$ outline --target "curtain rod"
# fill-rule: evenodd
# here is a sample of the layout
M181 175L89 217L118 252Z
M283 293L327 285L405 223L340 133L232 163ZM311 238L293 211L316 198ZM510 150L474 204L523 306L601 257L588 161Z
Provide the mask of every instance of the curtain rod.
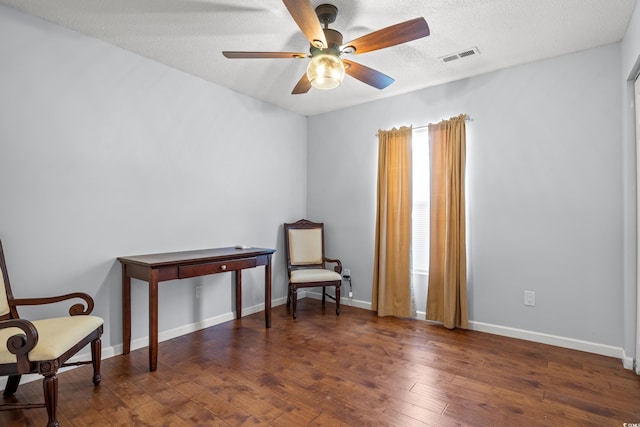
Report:
M417 126L410 128L414 130L419 129L425 129L429 127L429 125L424 125L420 126ZM465 122L472 122L471 117L467 116L464 119Z
M429 124L425 125L424 125L413 127L412 126L412 130L418 130L428 128ZM465 120L466 122L470 122L474 120L468 115L466 115ZM378 134L377 131L375 135L377 138Z
M427 124L428 125L424 125L413 127L412 126L412 130L418 130L426 128L428 128L429 125ZM465 116L465 121L468 122L474 121L468 116L466 118Z

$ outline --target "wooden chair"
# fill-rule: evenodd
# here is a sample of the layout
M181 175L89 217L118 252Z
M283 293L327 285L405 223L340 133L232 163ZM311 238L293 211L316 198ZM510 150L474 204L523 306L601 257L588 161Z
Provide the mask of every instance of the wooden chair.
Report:
M48 415L48 427L58 426L57 416L58 386L57 372L61 367L82 365L91 363L93 367L93 384L98 385L101 379L100 371L101 351L101 337L103 330L103 318L89 315L94 305L93 299L85 293L73 293L54 297L14 299L10 285L2 245L0 241L0 348L0 349L0 376L9 376L3 394L6 401L16 392L23 374L39 374L43 376L44 403L35 404L10 402L0 405L0 410L41 408L46 407ZM17 307L55 303L72 299L83 299L86 309L82 303L73 304L68 311L71 316L31 321L19 318ZM66 362L89 343L91 350L91 361L68 363Z
M289 280L287 302L287 308L292 305L292 318L296 319L297 297L298 288L322 287L322 303L324 306L326 294L336 301L336 314L340 315L340 294L342 265L340 260L325 257L324 246L324 223L317 223L302 219L296 222L284 224L288 274ZM335 297L326 293L326 286L335 286ZM336 264L333 270L325 269L325 263L331 263Z

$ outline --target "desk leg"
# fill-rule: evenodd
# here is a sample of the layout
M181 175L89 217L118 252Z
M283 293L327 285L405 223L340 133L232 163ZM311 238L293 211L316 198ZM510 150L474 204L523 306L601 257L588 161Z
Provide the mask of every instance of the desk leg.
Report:
M123 324L123 354L130 354L131 332L131 278L126 275L126 265L122 263L122 294Z
M236 270L235 275L235 290L236 296L235 294L236 302L236 319L240 319L242 315L242 276L241 274L242 270Z
M156 371L157 367L158 347L158 270L152 268L149 281L149 371Z
M268 255L267 263L265 266L265 324L266 328L271 328L271 312L272 290L272 278L271 255Z

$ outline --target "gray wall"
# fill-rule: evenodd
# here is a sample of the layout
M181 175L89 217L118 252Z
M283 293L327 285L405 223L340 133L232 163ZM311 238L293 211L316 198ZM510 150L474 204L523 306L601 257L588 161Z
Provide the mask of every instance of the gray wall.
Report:
M236 244L275 247L274 299L284 298L286 282L282 258L281 223L303 217L326 222L329 255L340 257L352 271L355 305L370 305L375 213L377 130L408 124L421 125L466 112L474 119L468 126L469 291L471 324L556 336L633 353L636 333L635 142L627 79L638 64L640 20L638 9L623 43L517 67L307 119L0 5L0 201L0 237L4 243L13 286L20 297L83 290L96 298L98 314L106 318L105 348L121 345L120 271L116 256ZM209 319L225 318L232 310L229 274L160 285L160 331L172 331ZM146 286L134 284L134 339L146 336ZM245 275L245 306L258 307L262 301L260 268ZM523 307L523 290L536 291L537 307ZM203 285L203 298L195 301L195 285Z
M24 297L83 290L96 298L96 313L106 319L104 347L121 344L121 295L118 256L243 244L276 248L273 297L277 299L286 296L281 223L303 217L306 209L306 118L231 91L117 48L0 5L0 221L0 230L15 294ZM232 309L230 273L160 285L160 332L231 314ZM133 283L133 340L147 336L146 284ZM244 273L244 307L257 306L264 302L263 267ZM203 285L201 300L195 300L194 285ZM41 317L58 312L58 307L34 315Z
M640 304L640 292L638 292L637 269L638 260L637 245L637 165L635 117L633 82L640 72L640 7L636 7L621 46L622 65L621 70L622 103L623 153L622 183L624 202L624 276L624 332L625 348L628 354L632 354L635 347L636 361L636 372L640 374Z
M329 255L339 257L352 272L355 302L365 306L371 301L377 155L377 130L408 125L420 126L462 113L469 113L467 170L469 279L469 315L475 325L485 325L583 341L606 347L623 348L623 206L621 180L622 159L620 69L620 44L616 44L521 66L311 118L308 123L308 217L327 223ZM536 291L536 307L523 306L523 290ZM331 124L330 135L325 129Z

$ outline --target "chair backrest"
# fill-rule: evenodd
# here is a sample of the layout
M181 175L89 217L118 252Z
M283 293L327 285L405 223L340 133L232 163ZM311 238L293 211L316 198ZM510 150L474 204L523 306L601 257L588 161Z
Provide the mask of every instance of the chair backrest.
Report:
M303 219L293 223L284 223L286 252L287 256L287 266L289 270L299 268L319 267L324 269L324 228L323 223L316 223Z
M10 319L14 317L11 312L10 306L8 301L13 298L9 282L8 274L7 270L2 246L2 242L0 240L0 320Z

